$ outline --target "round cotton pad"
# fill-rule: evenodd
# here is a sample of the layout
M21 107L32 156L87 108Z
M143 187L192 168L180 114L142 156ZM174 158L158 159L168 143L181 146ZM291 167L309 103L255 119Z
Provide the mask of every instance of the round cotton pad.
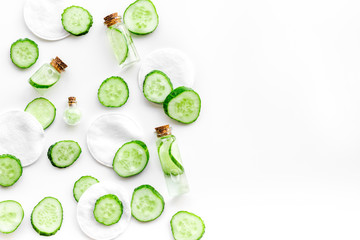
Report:
M16 157L20 160L23 167L27 166L35 162L39 158L43 151L44 147L44 131L40 123L30 114L23 111L10 111L4 113L0 115L0 154L10 154Z
M138 75L138 81L141 92L143 89L143 83L146 75L154 70L159 70L165 73L170 79L172 83L174 88L181 86L193 87L194 79L194 70L192 62L184 53L176 49L167 48L163 49L156 50L149 54L142 62Z
M65 0L26 0L24 7L24 19L27 26L35 35L46 40L59 40L64 38L70 35L63 27L61 21L61 15L63 11L67 6Z
M120 186L116 184L109 182L101 182L93 185L88 189L84 193L81 197L78 203L77 208L77 219L81 229L86 235L92 239L101 240L107 240L114 239L126 230L130 221L131 217L131 212L129 199L130 199L126 191ZM110 226L106 226L102 224L97 222L93 214L95 204L97 199L107 194L113 194L117 196L122 203L123 207L123 213L120 219L117 223Z
M142 128L132 119L126 115L114 113L105 114L96 119L91 125L87 133L87 144L90 152L93 158L105 166L112 167L113 159L117 151L123 144L132 140L143 140L144 138Z

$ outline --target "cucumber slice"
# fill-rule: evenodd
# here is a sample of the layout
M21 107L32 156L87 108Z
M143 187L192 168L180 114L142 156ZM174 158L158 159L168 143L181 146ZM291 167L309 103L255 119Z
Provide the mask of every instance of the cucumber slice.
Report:
M8 201L4 201L0 202L0 232L7 234L14 232L19 226L20 225L22 221L24 216L24 212L22 207L20 203L17 202L12 200L6 200Z
M149 158L149 154L147 146L144 142L138 140L134 140L126 143L122 145L116 153L113 162L113 169L119 176L124 177L128 177L136 175L140 173L144 170L147 165Z
M83 176L75 182L73 189L73 195L76 201L78 202L83 193L90 187L95 184L100 182L97 179L91 176Z
M173 141L163 141L165 142L161 142L158 148L158 151L159 157L164 174L168 175L172 175L176 176L184 173L184 170L180 163L177 162L177 160L175 164L170 156L170 147Z
M47 99L42 97L40 97L33 100L26 106L25 111L31 114L39 121L43 128L44 129L48 128L53 122L55 118L56 114L56 109L54 105Z
M179 122L187 124L191 123L197 120L200 113L201 105L201 101L200 97L193 89L186 87L182 86L175 89L167 96L163 104L164 111L169 117Z
M50 146L48 150L47 155L52 165L59 168L65 168L71 166L79 157L82 151L80 146L77 142L70 140L64 140L62 141L56 142L56 143Z
M168 94L173 90L173 86L168 76L164 73L158 70L154 70L146 75L145 78L143 85L143 92L145 97L150 101L156 103L163 103Z
M182 162L181 159L180 151L177 143L176 140L173 140L170 145L169 150L169 155L173 163L183 172L184 172L184 169L181 163Z
M17 67L25 69L31 67L37 60L39 55L39 51L38 46L33 40L26 38L22 39L19 39L12 44L10 50L10 57L12 61Z
M56 198L52 197L46 197L40 201L34 208L31 215L31 223L35 231L41 235L46 236L50 236L55 234L61 227L63 219L63 209L61 203Z
M205 226L203 220L198 216L192 213L185 211L180 211L173 215L173 216L170 222L171 226L172 233L175 240L200 240L205 232Z
M46 89L51 87L52 86L57 83L60 78L60 74L54 67L49 64L44 64L30 77L29 81L30 85L36 88Z
M147 222L152 221L158 218L162 213L164 209L165 203L163 198L161 194L150 185L142 185L136 188L135 187L132 197L131 204L132 216L139 221L143 222Z
M113 76L103 81L98 90L98 98L100 103L106 107L120 107L126 103L128 99L129 95L129 89L127 84L121 77Z
M138 0L128 6L123 15L125 25L126 25L130 32L139 35L143 35L148 34L154 31L157 27L159 22L159 18L154 5L150 0Z
M122 203L118 198L116 195L110 194L108 194L101 197L96 201L93 213L96 220L98 222L104 225L109 226L119 222L123 212L123 207Z
M121 65L126 59L128 55L129 51L129 50L126 38L124 34L118 29L114 27L109 27L107 31L108 37L109 35L110 44L114 52L114 53L119 65Z
M88 33L93 23L93 18L91 14L85 9L79 6L70 6L63 11L62 15L62 19L61 19L64 29L71 34L77 36L84 35Z
M22 166L20 160L15 157L15 156L8 154L2 154L4 155L0 155L0 186L6 187L11 186L16 183L21 176L22 174Z

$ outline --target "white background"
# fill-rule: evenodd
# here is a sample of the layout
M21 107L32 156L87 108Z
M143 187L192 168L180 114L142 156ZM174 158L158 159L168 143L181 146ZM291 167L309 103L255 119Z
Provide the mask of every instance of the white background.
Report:
M58 114L54 123L46 131L46 145L39 161L25 169L21 178L13 187L0 189L0 200L13 199L21 203L25 211L24 221L16 232L7 236L0 234L0 239L28 240L45 238L37 235L30 225L30 215L33 208L42 198L49 195L59 198L64 208L64 220L61 230L49 239L87 239L76 223L76 203L72 196L72 185L80 176L90 174L102 181L109 180L122 185L131 193L136 186L147 183L158 189L167 198L164 214L154 222L142 224L133 219L128 229L119 239L172 239L169 223L171 216L178 210L192 211L204 219L207 231L202 239L241 239L248 240L277 239L360 239L360 209L360 107L360 13L360 2L355 0L307 0L299 1L277 0L228 1L182 0L154 0L161 21L155 32L147 36L133 38L141 58L157 48L172 47L185 51L193 60L196 70L196 82L194 88L202 98L202 111L198 120L190 125L179 124L166 117L161 108L147 102L138 88L136 76L139 64L124 72L120 73L106 39L102 18L113 11L122 12L131 1L78 1L94 16L94 23L89 33L81 37L71 37L55 42L42 41L27 30L22 17L22 0L5 2L0 9L1 36L0 53L1 78L0 112L15 109L24 109L28 102L39 96L27 82L34 71L55 56L61 57L69 66L62 78L45 96L56 105ZM85 143L85 133L91 122L99 115L108 112L126 113L138 120L148 135L151 158L147 168L138 176L127 179L120 178L110 169L99 164L90 156ZM170 122L178 139L192 192L176 199L169 199L156 152L153 128ZM129 83L130 100L120 109L108 109L99 104L96 95L100 83L111 75L120 75ZM76 163L67 169L55 169L46 158L46 150L53 142L65 139L78 140L84 151ZM9 53L11 42L28 36L39 44L40 56L36 64L27 70L20 70L11 63ZM66 127L61 117L69 95L76 95L84 116L82 123L76 127Z

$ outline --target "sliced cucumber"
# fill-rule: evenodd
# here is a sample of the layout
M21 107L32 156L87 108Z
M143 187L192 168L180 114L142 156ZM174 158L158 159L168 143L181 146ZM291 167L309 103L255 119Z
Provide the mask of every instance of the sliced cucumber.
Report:
M82 151L80 146L77 142L70 140L64 140L62 141L56 142L56 143L50 146L48 150L47 155L52 165L59 168L65 168L71 166L79 157Z
M111 46L114 52L114 53L119 65L121 65L126 59L128 55L129 51L128 44L125 35L118 29L114 27L109 27L107 31L108 36L110 41Z
M170 140L168 141L161 142L158 148L158 152L160 161L164 174L168 175L172 175L176 176L182 174L183 174L184 170L182 166L178 161L174 162L173 160L174 159L170 157L170 147L173 141Z
M134 140L126 143L122 145L120 149L116 153L113 162L113 168L118 175L122 177L128 177L136 175L143 171L147 165L149 158L149 152L147 147L144 142L138 140Z
M143 84L143 92L145 97L150 101L156 103L163 103L168 94L173 90L173 86L169 78L166 74L161 71L157 70L154 70L146 75Z
M47 99L42 97L40 97L33 100L26 106L25 111L31 114L39 121L43 128L44 129L48 128L53 122L55 118L56 114L56 109L54 105Z
M12 44L10 50L10 57L12 61L17 67L22 68L28 68L32 66L37 60L39 55L39 51L38 46L33 40L26 38L22 39L19 39Z
M98 96L99 102L103 105L107 107L120 107L126 103L128 99L129 95L129 89L127 84L121 77L115 76L113 76L103 81L98 90Z
M113 225L119 221L123 213L123 207L122 203L118 198L116 195L110 194L108 194L101 197L96 201L93 213L96 220L98 222L107 226Z
M196 121L200 113L201 105L201 101L200 97L193 89L186 87L182 86L175 89L167 96L163 104L163 107L166 114L171 118L182 123L188 124Z
M60 74L54 67L49 64L44 64L30 77L29 81L30 85L36 88L46 89L51 87L52 86L57 83L60 78Z
M162 213L164 209L165 203L163 198L161 194L150 185L142 185L136 188L135 188L132 196L131 205L132 216L139 221L143 222L147 222L152 221L158 218Z
M205 226L203 220L198 216L192 213L185 211L180 211L173 215L173 216L170 222L171 226L172 233L175 240L197 240L201 239L205 231Z
M63 11L62 16L62 24L65 30L71 34L77 36L84 35L88 33L93 23L93 18L91 14L85 9L79 6L70 6Z
M0 232L7 234L14 232L19 226L20 225L22 221L24 216L24 212L22 207L20 203L17 202L12 200L6 200L8 201L4 201L0 202Z
M83 176L75 182L73 189L73 195L76 201L78 202L83 193L90 187L95 184L100 182L97 179L91 176Z
M128 6L123 15L124 18L124 22L128 28L130 32L135 34L142 35L148 34L152 32L157 28L159 21L158 15L155 7L153 3L149 0L138 0Z
M34 208L31 215L31 223L35 231L44 236L50 236L55 234L60 228L62 224L63 218L63 209L61 203L56 198L52 197L46 197L40 201Z
M182 165L181 157L178 145L176 140L173 140L170 145L169 150L169 155L173 163L183 172L184 172L184 169Z
M4 155L0 155L0 186L6 187L11 186L18 181L22 174L22 166L20 160L15 157L15 156L8 154L2 154Z

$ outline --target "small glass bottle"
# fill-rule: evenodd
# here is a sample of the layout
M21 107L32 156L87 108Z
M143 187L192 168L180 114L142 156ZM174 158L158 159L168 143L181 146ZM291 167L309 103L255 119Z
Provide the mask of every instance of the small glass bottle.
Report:
M65 123L67 123L69 125L76 125L80 122L81 118L82 115L80 110L77 106L77 104L76 97L69 97L68 100L68 107L64 112L63 118L64 118Z
M130 34L125 24L121 22L121 18L118 13L114 13L109 15L104 18L104 23L107 27L106 31L108 39L112 48L118 63L122 69L126 67L131 65L140 60L134 44Z
M43 65L30 77L29 82L36 90L44 90L49 88L55 84L57 83L61 76L61 72L63 72L67 66L59 57L55 57L57 58L52 59L50 63L49 64L47 63Z
M169 194L172 197L180 195L189 192L189 187L187 179L184 168L182 162L179 150L175 136L171 134L171 129L168 124L160 127L155 128L156 132L158 138L156 142L157 147L160 161L164 175Z

